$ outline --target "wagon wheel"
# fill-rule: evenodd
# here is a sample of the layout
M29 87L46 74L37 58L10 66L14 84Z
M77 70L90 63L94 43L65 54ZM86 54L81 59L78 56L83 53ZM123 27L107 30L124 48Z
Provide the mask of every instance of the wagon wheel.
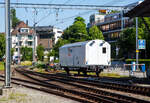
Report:
M96 76L99 77L100 71L96 71Z
M87 76L87 71L83 71L84 76Z
M67 67L65 70L68 76L69 74L70 76L69 70Z
M80 70L78 70L78 75L80 75Z
M99 69L101 70L96 71L96 76L99 77L100 73L104 70Z
M87 76L87 70L86 67L83 71L84 76Z

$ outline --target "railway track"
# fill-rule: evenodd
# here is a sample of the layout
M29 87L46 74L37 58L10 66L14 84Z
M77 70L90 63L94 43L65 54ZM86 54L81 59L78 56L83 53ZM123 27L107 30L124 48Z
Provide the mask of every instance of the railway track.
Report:
M37 90L48 93L63 97L74 100L79 102L86 103L94 103L91 101L87 100L84 98L79 97L72 95L65 94L59 91L60 90L57 90L53 89L57 87L55 87L49 88L51 86L48 86L44 84L36 82L26 80L15 78L11 78L12 80L11 84L12 83L13 84L19 85L32 89ZM1 76L0 74L0 81L4 81L4 76Z
M85 85L77 83L73 83L75 80L73 79L69 77L69 80L66 76L66 78L62 78L61 76L51 75L48 76L48 75L41 73L34 72L30 71L16 69L17 71L23 75L24 75L31 79L39 82L45 85L46 87L57 90L61 92L67 93L71 93L72 95L76 95L87 100L94 102L99 102L112 103L116 102L118 103L122 102L131 103L149 103L149 101L147 101L131 97L114 93L107 92L96 88L94 88L90 86L85 86L88 85L89 85L89 83ZM55 81L60 83L51 84L53 83L48 82L48 79L50 81ZM68 89L66 85L68 85L73 88ZM45 77L47 80L47 81L45 81ZM83 83L83 81L81 79L82 83ZM79 81L80 80L76 80L77 81ZM72 79L72 82L71 81Z
M150 96L150 87L135 86L135 85L126 84L110 82L91 80L75 78L67 76L62 75L50 74L41 73L29 71L24 71L31 74L33 74L38 75L44 77L48 79L52 79L52 78L56 80L56 79L59 80L71 82L75 82L84 84L100 88L115 89L113 90L121 91L129 93L133 93L142 95L146 96Z

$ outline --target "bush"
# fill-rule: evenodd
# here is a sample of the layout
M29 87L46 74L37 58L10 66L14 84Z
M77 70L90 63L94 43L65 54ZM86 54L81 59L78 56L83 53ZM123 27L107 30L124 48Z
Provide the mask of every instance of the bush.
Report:
M20 63L22 64L20 65L25 66L31 66L32 64L32 62L30 61L25 61Z
M54 59L54 63L59 63L59 59L55 60Z
M0 62L0 71L3 70L4 70L4 62Z
M40 68L46 68L46 65L44 64L37 64L37 66L35 67Z

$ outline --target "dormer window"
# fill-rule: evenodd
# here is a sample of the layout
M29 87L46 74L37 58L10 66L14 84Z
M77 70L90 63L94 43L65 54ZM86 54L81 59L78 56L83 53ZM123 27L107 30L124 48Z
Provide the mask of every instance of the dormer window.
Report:
M62 31L57 31L57 33L62 33Z
M20 31L22 33L29 33L29 28L21 28Z

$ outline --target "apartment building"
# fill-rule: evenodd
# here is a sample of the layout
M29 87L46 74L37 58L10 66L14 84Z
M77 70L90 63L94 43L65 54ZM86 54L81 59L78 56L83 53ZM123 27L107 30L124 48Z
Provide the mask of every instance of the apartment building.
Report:
M61 29L56 28L52 26L40 26L36 27L37 42L38 45L42 45L45 49L46 50L51 50L55 44L56 44L58 40L61 36L63 32Z
M50 49L51 51L53 47L57 42L58 40L61 36L63 32L61 29L56 28L52 26L40 26L36 27L37 42L37 45L42 45L44 48L45 49L44 54L45 54L44 58L48 58L47 57L46 55L49 53ZM53 57L50 59L53 60Z
M90 16L90 24L88 26L90 27L94 25L97 25L101 31L102 31L106 41L111 42L116 42L117 40L121 35L121 31L125 29L123 28L132 27L133 25L133 19L128 18L130 17L125 17L122 15L128 11L123 10L125 11L116 12L116 13L107 12L105 15L101 13L97 14L94 14ZM143 1L138 1L140 2L137 2L127 5L127 7L132 7L129 9L131 9L141 3Z
M123 13L121 12L117 12L119 13L106 14L108 15L95 14L90 17L90 23L91 25L89 26L97 25L98 27L103 33L105 40L110 42L114 42L122 35L120 34L123 29L128 27L132 27L133 25L133 19L131 19L127 17L123 17ZM100 18L95 20L91 18L95 18L93 17L97 18L95 17L100 17ZM98 15L100 16L97 16Z
M20 49L23 45L24 48L25 46L30 47L32 48L33 42L33 37L34 33L33 29L32 29L26 24L22 21L21 21L17 24L16 28L11 31L12 39L12 48L14 48L15 49L14 54L14 56L20 56ZM37 47L37 43L36 41L36 45ZM37 42L37 37L36 40Z
M29 27L27 24L22 21L21 21L17 24L16 28L11 30L12 40L12 49L13 47L15 51L14 52L13 58L19 57L19 59L21 55L20 52L20 48L23 47L29 47L33 48L34 38L33 38L35 34L35 47L39 46L37 45L42 45L44 47L45 51L44 53L47 54L53 47L57 42L58 40L61 36L63 32L61 29L56 28L52 26L37 26L35 29L36 33L34 32L33 27Z
M112 57L117 57L119 50L119 46L117 44L117 40L121 37L121 33L124 29L128 27L132 27L134 26L134 22L133 17L131 20L129 17L125 17L122 15L128 11L123 10L125 11L116 12L118 11L114 12L116 13L108 12L104 13L106 14L99 12L99 14L94 14L90 16L90 23L88 25L89 28L93 26L93 25L97 25L97 26L103 33L103 35L106 41L109 41L107 42L111 43ZM131 8L129 9L131 9L141 3L143 1L138 1L140 2L136 2L128 5L126 6Z

